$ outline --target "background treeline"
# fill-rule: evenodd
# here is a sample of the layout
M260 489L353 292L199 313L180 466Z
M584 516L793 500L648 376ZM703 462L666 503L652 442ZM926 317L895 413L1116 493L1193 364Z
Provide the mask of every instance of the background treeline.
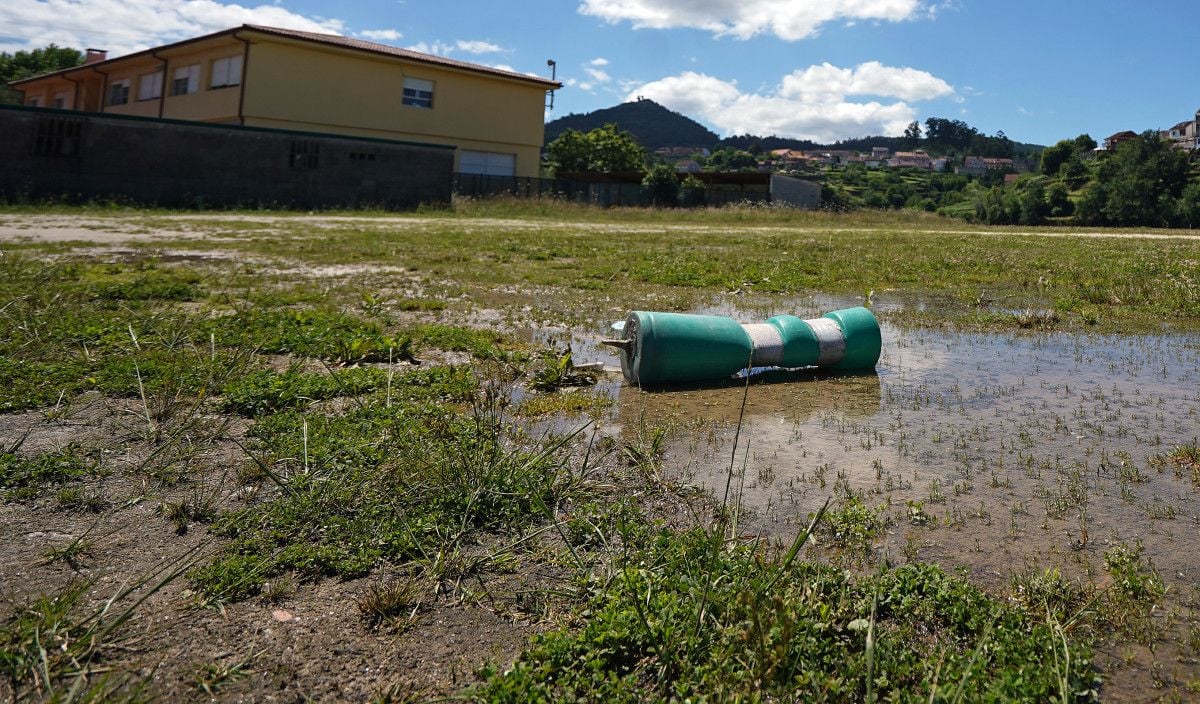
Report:
M84 54L77 49L61 47L51 44L43 48L25 51L9 52L0 52L0 103L17 103L20 98L20 93L7 87L8 82L79 65L84 61Z
M1194 228L1200 225L1200 159L1189 150L1179 149L1153 131L1147 131L1106 151L1094 152L1095 142L1086 135L1061 141L1044 151L1039 173L1023 176L1008 186L996 185L974 198L972 212L960 214L972 220L994 224L1014 224L1033 225L1056 221L1084 225Z

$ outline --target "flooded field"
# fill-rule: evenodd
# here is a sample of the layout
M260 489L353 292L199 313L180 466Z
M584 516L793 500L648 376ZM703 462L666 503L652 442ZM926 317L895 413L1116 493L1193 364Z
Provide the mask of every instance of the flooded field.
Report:
M615 422L626 432L649 423L669 428L661 470L670 480L702 487L720 504L726 494L740 512L740 534L789 541L828 499L833 506L854 502L879 509L887 527L869 552L834 551L834 560L851 568L870 568L880 556L892 563L927 561L966 572L974 582L1000 587L1052 567L1076 579L1105 585L1104 552L1118 545L1139 547L1168 584L1160 636L1194 637L1194 609L1200 601L1200 493L1193 477L1163 457L1175 447L1195 442L1200 430L1200 337L1192 335L976 334L883 326L883 355L875 374L841 375L778 371L755 375L748 386L739 381L684 389L643 390L616 383ZM1195 662L1184 650L1176 651L1175 677L1194 677ZM718 310L744 321L757 320L765 311L757 304L747 310ZM1134 649L1113 652L1111 666L1138 666Z

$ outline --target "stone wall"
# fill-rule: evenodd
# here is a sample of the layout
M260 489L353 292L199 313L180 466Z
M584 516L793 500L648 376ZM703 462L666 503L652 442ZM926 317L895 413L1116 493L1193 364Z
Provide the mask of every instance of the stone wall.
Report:
M58 198L74 201L115 198L141 204L180 207L215 206L314 208L351 207L413 208L421 204L450 203L454 147L298 132L0 105L0 196L10 200Z

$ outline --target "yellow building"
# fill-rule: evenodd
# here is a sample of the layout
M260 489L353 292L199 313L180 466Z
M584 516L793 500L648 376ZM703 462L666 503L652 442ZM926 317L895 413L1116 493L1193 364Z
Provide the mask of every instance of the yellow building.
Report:
M25 105L158 118L167 118L454 145L456 171L497 175L538 176L543 137L545 93L562 85L551 80L346 37L251 25L243 26L113 59L91 49L84 65L11 83L12 87L23 92Z

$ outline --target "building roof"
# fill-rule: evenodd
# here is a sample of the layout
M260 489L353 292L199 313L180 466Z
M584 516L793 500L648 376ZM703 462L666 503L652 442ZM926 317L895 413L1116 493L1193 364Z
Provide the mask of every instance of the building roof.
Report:
M1135 132L1126 130L1126 131L1119 132L1108 137L1106 141L1115 140L1120 140L1133 139L1139 136Z
M326 34L249 24L198 37L106 60L60 70L11 82L14 86L57 75L62 75L78 70L95 68L132 58L149 55L193 43L248 31L327 46L358 51L453 69L495 76L539 85L549 90L561 88L562 83L543 78L392 46L333 34Z
M1188 120L1177 124L1171 128L1171 131L1175 131L1184 130L1193 125L1194 121Z

